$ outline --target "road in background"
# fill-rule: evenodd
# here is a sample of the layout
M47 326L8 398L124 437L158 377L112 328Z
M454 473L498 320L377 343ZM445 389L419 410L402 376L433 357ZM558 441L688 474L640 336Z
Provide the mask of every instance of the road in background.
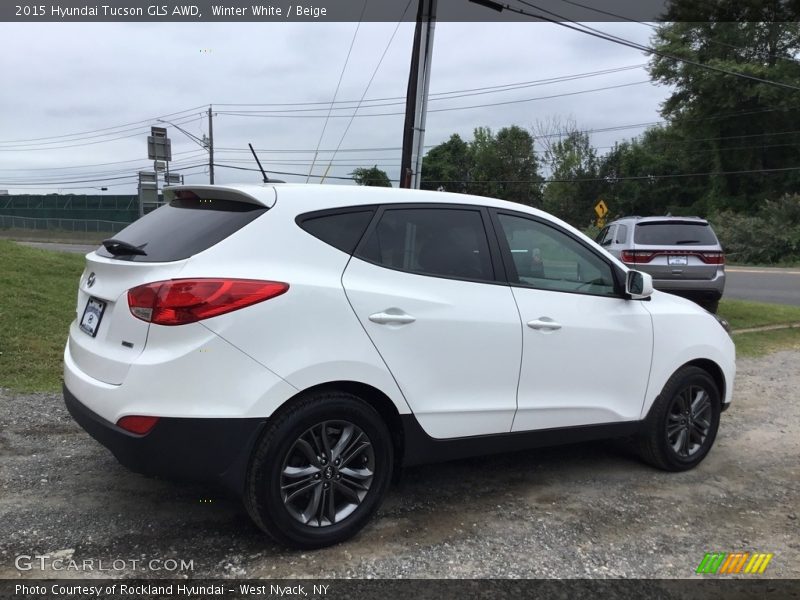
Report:
M726 284L724 297L730 299L737 299L800 306L800 268L787 268L726 267Z

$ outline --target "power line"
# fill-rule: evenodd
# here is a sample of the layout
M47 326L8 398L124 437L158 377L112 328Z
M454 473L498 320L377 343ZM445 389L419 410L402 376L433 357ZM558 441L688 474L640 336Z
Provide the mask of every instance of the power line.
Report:
M362 95L345 129L340 138L336 148L331 157L326 174L332 164L333 159L336 155L344 140L370 87L371 86L378 71L396 35L402 21L411 4L412 0L409 0L395 27L393 32L376 65L373 71ZM323 176L319 183L324 182L325 176Z
M594 37L636 49L650 54L696 66L708 70L772 86L799 91L800 87L786 83L769 80L747 74L732 71L722 68L669 54L651 47L643 45L585 25L580 26L558 14L540 7L524 0L516 0L524 5L547 14L554 15L555 19L541 15L533 14L521 9L498 3L504 9L519 14L552 23Z
M50 150L54 150L77 147L93 145L139 136L143 134L142 127L137 127L134 132L126 135L93 141L87 141L79 143L62 145L56 146L40 144L30 144L37 147L0 147L0 152L9 151L20 152ZM195 122L202 119L202 116L187 120L186 119L180 120L176 119L179 123L183 124ZM83 139L92 139L105 136L97 135L99 136L89 136ZM134 131L132 129L118 131L114 133L121 133L124 131ZM78 140L67 140L69 142ZM116 135L114 134L104 134L107 135Z
M485 181L441 180L423 180L423 183L435 184L452 183L475 185L491 183L517 184L531 183L535 184L558 183L606 182L611 183L629 180L656 180L661 179L742 174L751 174L796 171L800 170L800 166L794 167L755 169L728 171L686 173L632 176L587 178L572 178L566 179L544 178L540 180L489 180Z
M429 94L430 101L445 99L438 96L462 97L472 95L480 95L552 84L633 70L643 68L648 63L642 63L631 65L556 77L503 84L433 93ZM359 100L342 100L334 102L295 102L273 103L214 103L215 106L244 107L255 107L304 106L323 105L311 110L322 111L330 104L357 104ZM404 103L405 96L388 97L364 99L363 102L369 103L391 101L399 101L389 104L379 104L383 106ZM349 106L336 110L344 110L354 108Z
M562 2L583 8L594 12L626 21L646 26L658 32L659 27L650 23L635 20L628 17L594 7L571 0L561 0ZM705 40L712 44L726 47L744 52L749 52L756 49L750 48L745 48L717 40L711 39ZM789 56L780 56L766 52L759 52L762 56L773 59L788 61L795 63L800 63L797 59Z
M49 136L47 137L0 141L0 144L6 144L19 143L23 144L27 142L34 142L51 139L55 140L69 137L84 136L82 135L123 128L144 123L151 123L158 118L170 117L194 111L203 106L196 107L151 118L132 122L116 126L91 130L56 136Z
M649 83L649 80L608 86L552 95L507 101L464 106L433 109L428 110L429 113L455 111L506 105L572 96L627 87ZM294 111L288 111L278 114L263 114L267 111L221 111L217 114L242 117L271 118L323 118L325 115L302 115L290 114ZM387 112L379 113L359 114L355 117L377 117L403 115L405 112ZM331 118L350 118L352 115L331 115Z
M335 90L332 102L331 102L317 145L317 149L321 145L337 97L344 74L346 70L357 35L360 28L363 17L367 4L367 0L364 0L358 22L351 41ZM318 154L316 152L310 168L306 183L310 177Z

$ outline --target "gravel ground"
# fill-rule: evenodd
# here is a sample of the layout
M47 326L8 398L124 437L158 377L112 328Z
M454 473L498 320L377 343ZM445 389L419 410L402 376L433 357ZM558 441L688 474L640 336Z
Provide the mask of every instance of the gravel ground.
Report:
M690 578L705 552L757 551L775 553L765 576L784 578L800 577L800 404L800 352L781 352L764 358L740 360L733 407L724 414L715 448L697 470L679 474L662 473L640 463L623 442L593 443L483 458L409 469L389 495L377 518L355 539L340 546L312 552L291 552L274 544L252 525L237 502L213 496L206 488L152 480L128 471L72 422L57 394L16 395L0 389L0 578L114 576L270 577L449 578L629 577ZM16 570L14 557L25 554L94 561L95 572ZM141 569L150 559L193 561L193 570L173 573ZM115 561L126 561L124 569L99 572Z

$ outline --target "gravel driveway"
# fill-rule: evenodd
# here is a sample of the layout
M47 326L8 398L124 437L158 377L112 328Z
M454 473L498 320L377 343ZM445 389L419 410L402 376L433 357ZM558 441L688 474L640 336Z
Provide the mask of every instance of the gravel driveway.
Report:
M583 444L413 468L394 486L377 518L354 541L314 552L290 552L274 544L254 528L237 502L211 495L208 489L154 480L129 472L71 421L58 394L15 395L0 389L0 578L49 576L36 568L20 572L15 567L16 555L44 555L125 567L88 576L299 577L643 577L690 578L706 552L754 551L775 553L765 576L791 578L800 576L800 404L800 352L783 352L759 359L739 360L734 405L724 416L715 448L699 468L683 474L662 473L640 463L622 442ZM192 561L192 571L141 570L152 560ZM84 577L88 573L59 571L59 577Z

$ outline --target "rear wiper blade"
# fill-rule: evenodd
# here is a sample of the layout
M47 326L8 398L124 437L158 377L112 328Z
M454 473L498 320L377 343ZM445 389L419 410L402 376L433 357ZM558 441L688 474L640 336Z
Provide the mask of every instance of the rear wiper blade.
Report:
M142 244L142 246L136 246L124 241L111 238L102 241L102 244L108 252L115 256L128 255L139 255L146 256L147 254L141 247L147 244Z
M677 245L692 244L696 244L701 242L698 240L679 240L674 243Z

